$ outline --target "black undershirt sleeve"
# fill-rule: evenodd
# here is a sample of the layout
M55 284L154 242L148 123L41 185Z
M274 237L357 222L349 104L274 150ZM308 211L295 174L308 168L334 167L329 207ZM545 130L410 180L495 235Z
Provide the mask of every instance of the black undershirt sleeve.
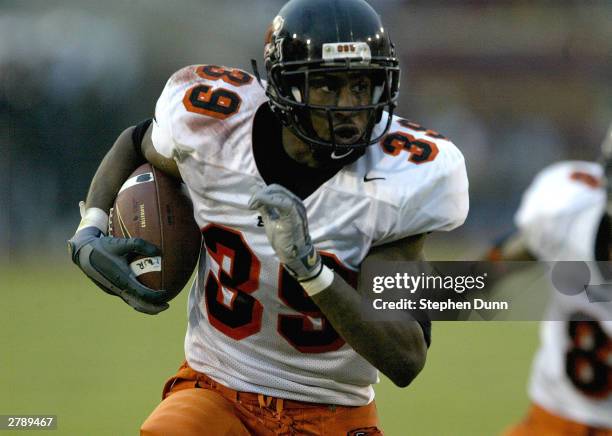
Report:
M136 154L139 156L142 156L141 145L142 145L142 141L147 130L152 122L152 118L150 118L140 122L140 123L136 125L132 133L132 140Z

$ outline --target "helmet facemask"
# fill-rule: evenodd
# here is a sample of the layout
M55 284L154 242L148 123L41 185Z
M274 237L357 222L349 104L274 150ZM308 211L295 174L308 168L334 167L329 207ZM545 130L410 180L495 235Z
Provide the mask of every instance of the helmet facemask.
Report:
M368 64L361 58L348 58L333 62L318 61L277 63L270 68L268 75L268 92L273 108L282 113L281 120L295 135L316 150L332 154L332 158L346 154L352 149L362 149L379 141L389 128L396 104L399 85L399 67L394 59L371 59ZM386 109L386 119L382 122L384 127L374 134L375 127L381 120Z

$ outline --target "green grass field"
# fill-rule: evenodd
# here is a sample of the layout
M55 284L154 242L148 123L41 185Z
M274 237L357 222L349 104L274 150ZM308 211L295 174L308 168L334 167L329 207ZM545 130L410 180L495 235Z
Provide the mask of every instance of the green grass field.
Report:
M58 416L58 430L51 434L72 435L137 435L139 425L158 402L163 381L172 374L183 357L183 336L186 323L186 291L174 301L170 310L156 317L150 317L137 313L117 299L104 295L69 263L68 256L63 256L51 267L14 263L0 267L3 313L0 326L2 350L0 361L0 414L53 414ZM434 324L433 341L425 370L411 386L400 390L384 379L377 389L377 402L386 435L494 435L522 415L527 405L525 387L532 355L537 342L537 323L446 322Z

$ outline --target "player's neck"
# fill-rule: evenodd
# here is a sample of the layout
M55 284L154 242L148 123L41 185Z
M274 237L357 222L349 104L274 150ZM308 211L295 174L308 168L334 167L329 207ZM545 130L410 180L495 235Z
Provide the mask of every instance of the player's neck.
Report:
M288 156L297 162L312 168L320 168L320 163L315 160L310 146L299 138L287 127L283 126L282 131L282 141L283 147Z

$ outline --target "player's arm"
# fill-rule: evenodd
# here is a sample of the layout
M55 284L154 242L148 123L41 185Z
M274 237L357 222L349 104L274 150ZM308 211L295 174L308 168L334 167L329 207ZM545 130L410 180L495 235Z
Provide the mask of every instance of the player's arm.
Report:
M523 235L519 232L515 232L504 236L496 241L485 256L485 260L494 261L515 261L517 262L522 261L526 262L536 260L535 256L529 251Z
M297 279L341 336L362 356L399 386L407 386L423 368L425 362L429 332L429 324L420 325L407 313L402 321L374 322L364 321L361 311L362 299L358 292L333 271L323 265L320 257L314 248L308 230L306 211L300 199L279 185L270 185L252 197L250 207L258 210L262 215L267 236L284 267ZM371 250L370 259L405 260L421 260L424 236L415 236Z
M155 314L169 307L163 300L167 297L164 291L154 291L144 286L138 281L128 265L127 258L136 254L154 256L159 254L159 249L141 239L128 239L107 237L108 213L122 184L136 168L147 161L164 171L174 175L179 175L175 163L155 152L151 141L150 120L122 132L102 161L91 183L85 204L81 211L82 219L74 236L68 241L72 260L96 285L109 294L118 296L135 309L148 314Z
M393 381L397 386L405 387L417 376L424 366L429 342L431 325L428 319L418 323L409 313L404 312L405 318L400 321L367 321L363 319L362 307L363 303L362 295L338 275L334 273L333 281L329 287L311 297L342 337L363 357ZM414 261L425 260L422 251L426 235L417 235L372 249L365 260L392 261Z
M524 237L518 230L499 238L492 246L483 258L484 261L493 262L493 264L487 267L487 277L488 289L493 289L495 284L511 274L521 272L525 270L530 266L530 262L535 261L536 257L530 252Z
M87 195L86 208L98 208L108 213L122 184L134 170L147 161L157 168L179 179L181 178L175 161L165 157L155 151L151 138L152 123L148 120L138 125L129 127L121 133L99 166L92 181Z

